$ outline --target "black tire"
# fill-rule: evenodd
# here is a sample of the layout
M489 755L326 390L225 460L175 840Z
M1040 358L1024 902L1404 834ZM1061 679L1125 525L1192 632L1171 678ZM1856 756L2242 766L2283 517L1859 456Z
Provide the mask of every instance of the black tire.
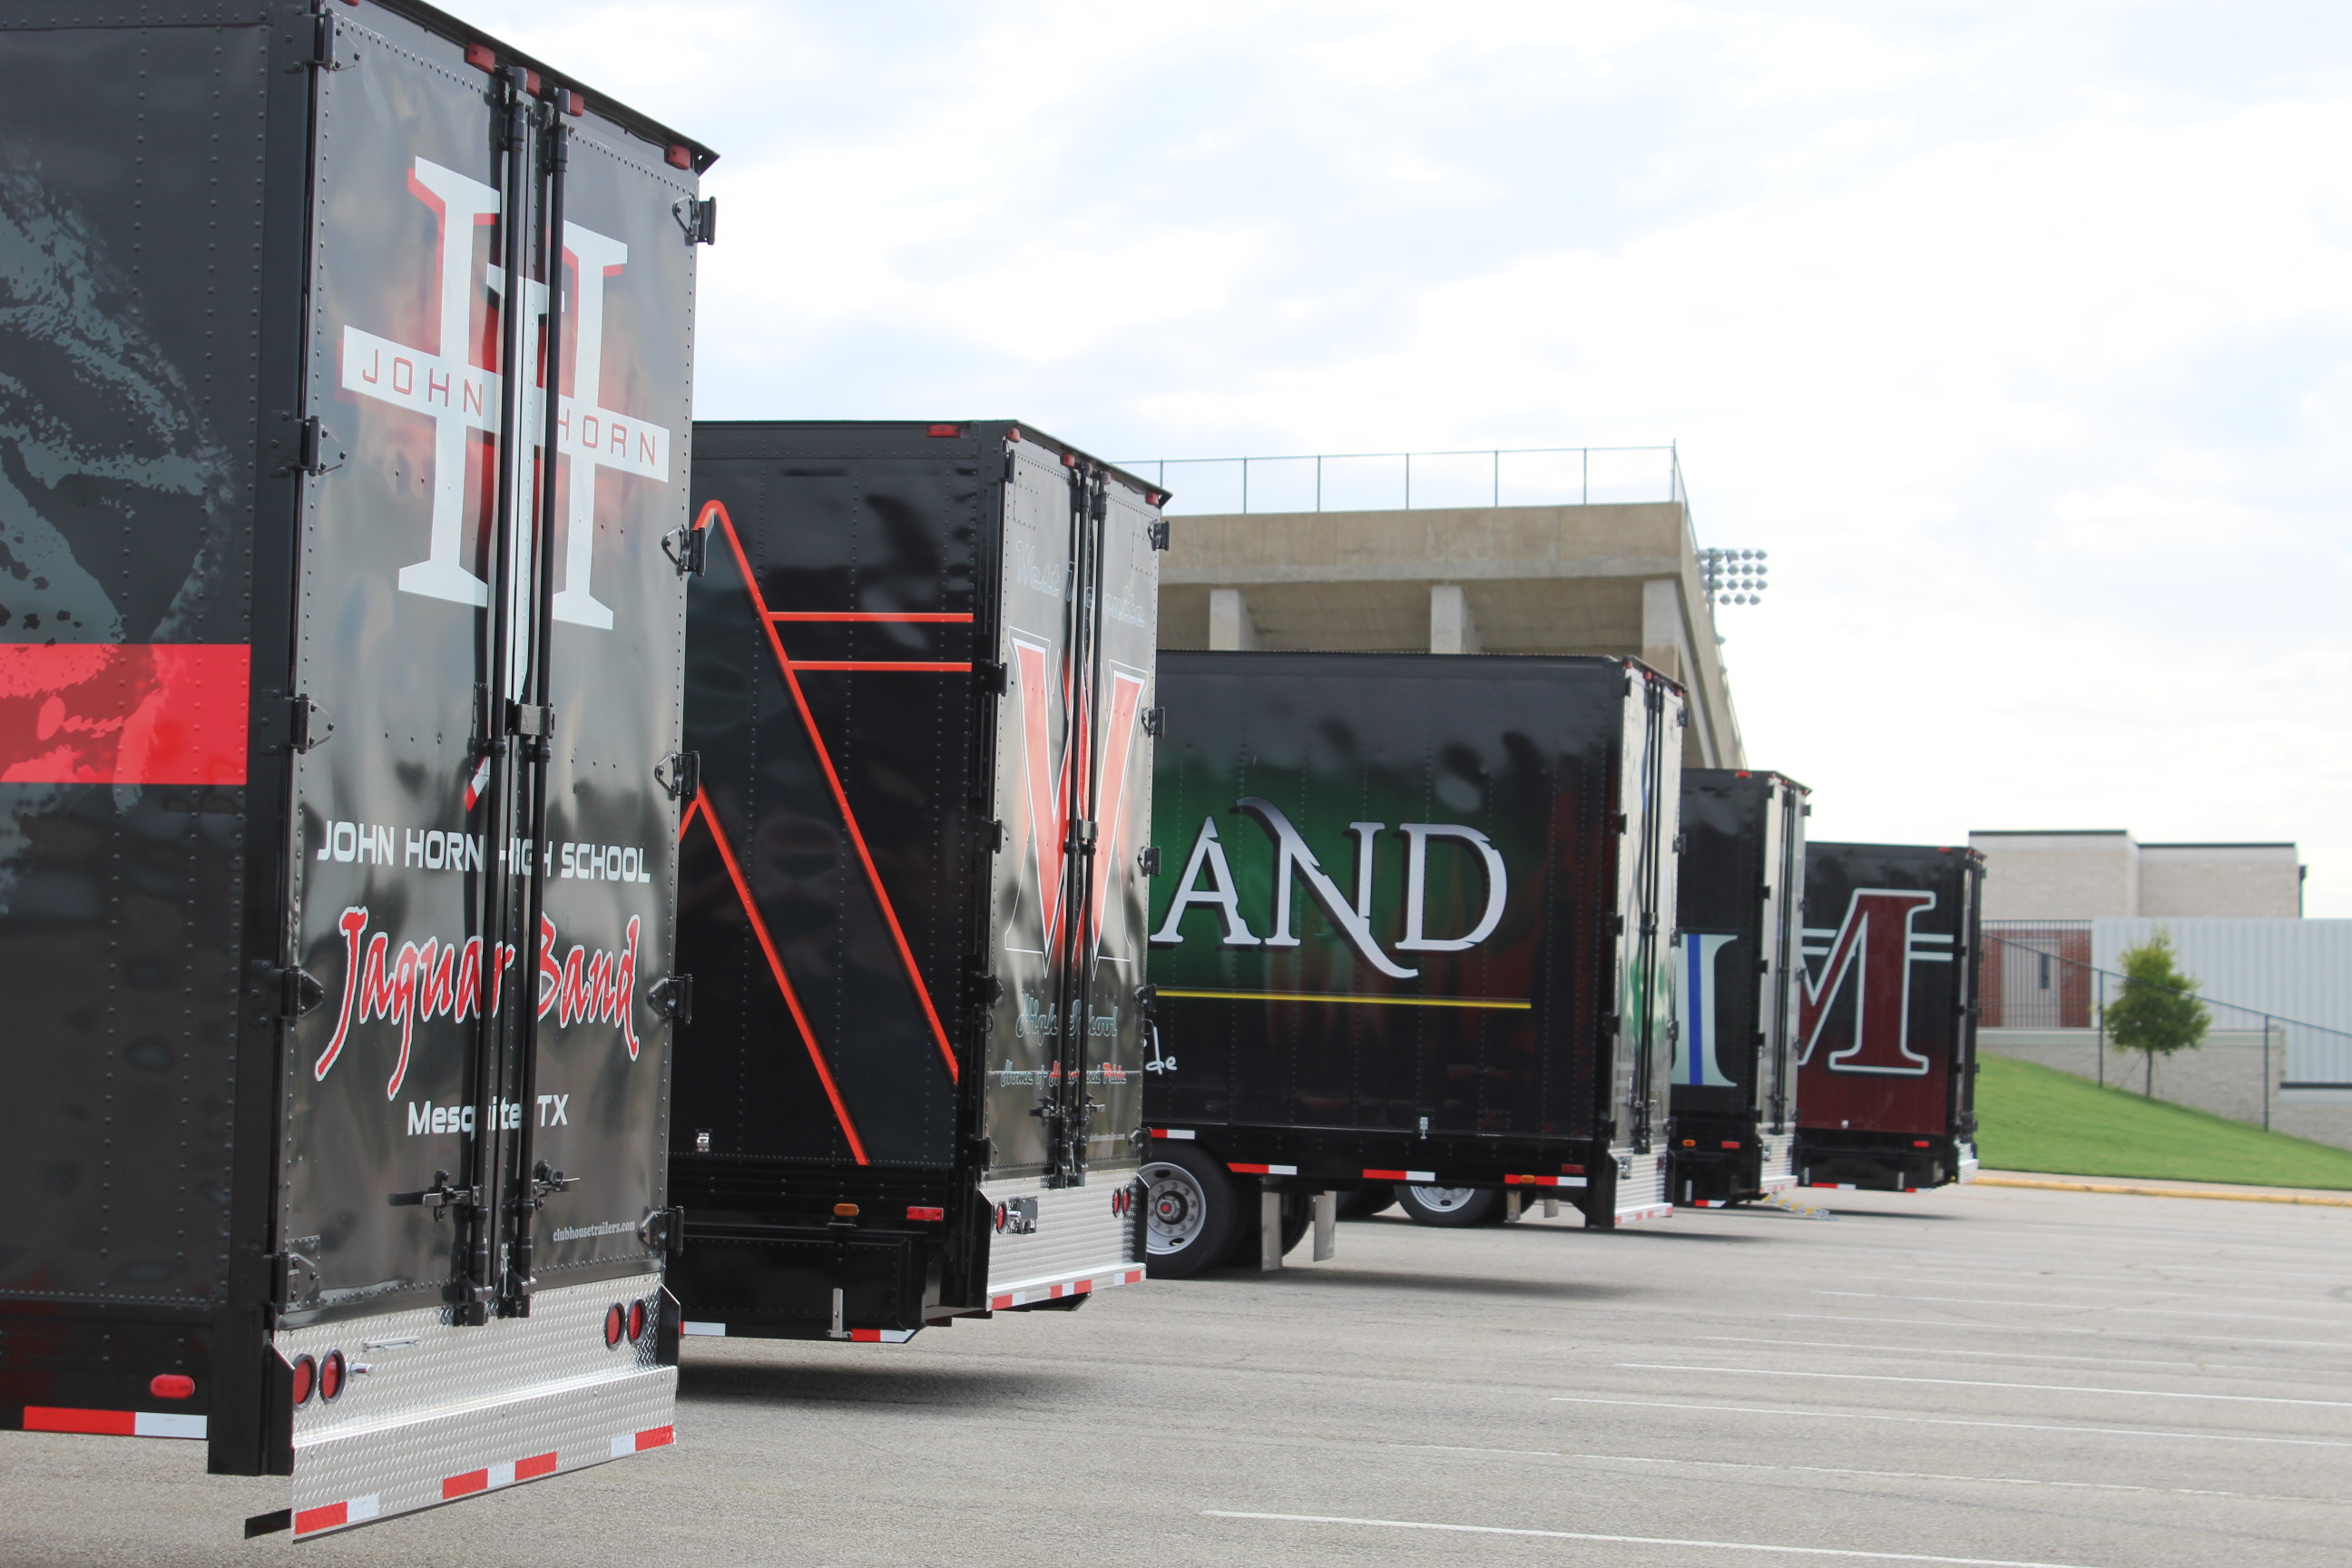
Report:
M1344 1219L1365 1218L1383 1212L1395 1205L1397 1200L1393 1184L1386 1182L1368 1182L1353 1191L1340 1193L1338 1201L1338 1216Z
M1470 1227L1495 1222L1502 1214L1502 1195L1499 1190L1489 1188L1468 1189L1398 1184L1394 1189L1400 1205L1408 1217L1420 1224L1443 1227Z
M1140 1173L1145 1185L1147 1266L1150 1278L1188 1279L1216 1266L1235 1242L1243 1197L1231 1175L1217 1160L1189 1145L1157 1140L1152 1158L1145 1163Z

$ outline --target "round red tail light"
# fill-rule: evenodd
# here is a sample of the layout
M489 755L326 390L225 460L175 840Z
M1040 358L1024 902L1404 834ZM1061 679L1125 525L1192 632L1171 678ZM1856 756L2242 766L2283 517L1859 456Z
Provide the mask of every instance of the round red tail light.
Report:
M151 1380L150 1390L153 1396L163 1399L183 1400L193 1397L195 1391L194 1379L184 1374L167 1373L157 1375Z
M292 1403L299 1409L307 1405L315 1392L318 1379L318 1367L313 1358L307 1354L297 1357L292 1366Z
M344 1390L346 1367L344 1356L340 1350L332 1350L320 1363L318 1375L318 1390L322 1400L331 1402L336 1400Z
M604 1334L607 1349L615 1348L623 1340L626 1325L626 1315L623 1307L617 1302L609 1307L604 1322Z
M634 1342L642 1339L646 1331L648 1314L646 1303L641 1300L631 1304L628 1320L628 1338Z

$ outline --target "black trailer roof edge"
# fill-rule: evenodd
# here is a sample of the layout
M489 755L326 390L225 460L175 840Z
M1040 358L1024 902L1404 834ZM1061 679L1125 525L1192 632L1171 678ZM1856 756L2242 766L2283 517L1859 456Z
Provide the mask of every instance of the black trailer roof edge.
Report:
M1159 657L1271 658L1341 661L1386 658L1433 661L1429 668L1458 674L1490 676L1501 670L1530 670L1564 666L1594 669L1635 669L1651 676L1677 693L1687 695L1685 687L1629 656L1608 654L1506 653L1438 654L1423 649L1246 649L1161 648Z
M1979 862L1985 859L1983 853L1965 845L1901 844L1819 840L1807 840L1808 855L1856 852L1875 853L1905 853L1921 855L1949 855Z
M696 429L748 435L763 430L789 428L801 431L832 429L860 432L935 432L952 426L959 435L970 436L991 432L1040 447L1057 455L1081 460L1118 479L1159 506L1172 493L1164 485L1145 479L1019 419L964 419L942 420L902 419L844 420L739 419L697 419Z
M1680 774L1686 784L1696 784L1703 785L1717 778L1752 780L1780 784L1806 795L1812 793L1811 787L1783 773L1770 769L1696 768L1685 767Z
M692 172L698 175L717 161L719 154L707 145L581 82L578 79L464 19L421 0L371 0L372 4L402 16L457 43L484 45L497 54L499 65L519 64L539 74L547 84L580 94L588 110L660 146L666 154L671 147L684 147L692 162ZM346 5L356 5L358 0L341 0ZM317 8L328 10L325 0Z

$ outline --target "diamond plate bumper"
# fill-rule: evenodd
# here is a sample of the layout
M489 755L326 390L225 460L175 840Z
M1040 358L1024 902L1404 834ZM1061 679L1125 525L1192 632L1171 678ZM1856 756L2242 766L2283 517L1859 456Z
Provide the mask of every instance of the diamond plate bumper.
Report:
M661 1279L651 1275L540 1291L530 1318L453 1328L439 1309L422 1309L278 1332L273 1344L289 1364L307 1353L318 1364L340 1352L350 1370L335 1400L313 1395L294 1415L294 1532L302 1539L669 1444L677 1370L656 1363L654 1329ZM638 1301L647 1308L644 1334L607 1347L605 1320L615 1304L626 1317Z

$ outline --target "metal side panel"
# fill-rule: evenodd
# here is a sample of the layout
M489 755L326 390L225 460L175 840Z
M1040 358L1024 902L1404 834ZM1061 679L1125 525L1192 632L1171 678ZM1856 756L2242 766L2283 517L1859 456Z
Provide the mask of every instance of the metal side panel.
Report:
M352 1369L335 1401L311 1396L294 1417L293 1529L301 1539L459 1499L478 1491L577 1469L670 1443L677 1372L655 1356L660 1276L648 1275L540 1291L530 1318L499 1320L478 1327L449 1327L440 1309L421 1309L278 1332L274 1348L290 1365L306 1354L320 1363L339 1351ZM643 1334L608 1348L604 1326L611 1308L646 1305Z
M1767 1194L1794 1186L1798 1180L1795 1166L1795 1134L1791 1132L1775 1133L1759 1133L1759 1190Z
M1617 1224L1672 1216L1673 1205L1668 1189L1667 1155L1654 1152L1646 1154L1622 1154L1617 1157L1620 1170L1614 1198L1614 1219Z
M1136 1184L1127 1181L1095 1183L1081 1187L1046 1188L1034 1177L982 1184L982 1196L997 1209L996 1231L991 1241L988 1299L992 1308L1010 1307L1139 1281L1146 1259L1140 1243Z

